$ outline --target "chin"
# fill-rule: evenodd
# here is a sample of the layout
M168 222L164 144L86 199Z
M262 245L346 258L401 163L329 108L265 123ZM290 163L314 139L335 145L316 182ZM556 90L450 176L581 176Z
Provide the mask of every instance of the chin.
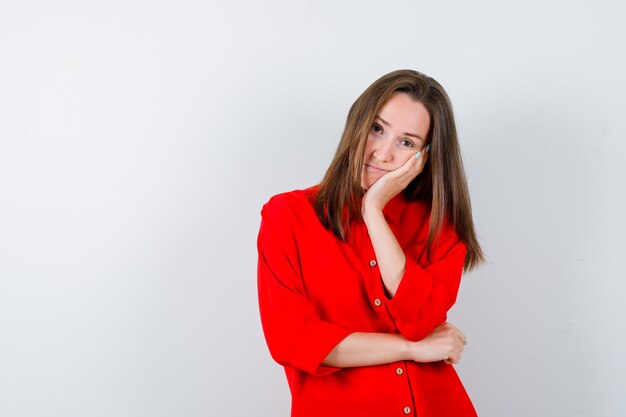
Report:
M361 176L362 178L361 186L366 190L370 188L380 179L382 175L372 175L372 173L368 172L362 172Z
M366 191L367 190L372 187L374 183L375 183L377 179L376 180L364 182L362 182L362 189L363 187Z

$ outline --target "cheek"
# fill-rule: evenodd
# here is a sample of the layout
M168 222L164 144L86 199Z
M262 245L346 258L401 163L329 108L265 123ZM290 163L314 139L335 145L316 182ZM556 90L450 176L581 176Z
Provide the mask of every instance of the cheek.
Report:
M369 136L365 144L364 152L365 156L367 156L371 154L372 150L372 140Z

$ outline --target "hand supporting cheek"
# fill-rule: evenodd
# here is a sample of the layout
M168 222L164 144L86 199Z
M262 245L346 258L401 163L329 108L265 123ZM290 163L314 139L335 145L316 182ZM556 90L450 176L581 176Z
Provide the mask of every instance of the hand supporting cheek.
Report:
M410 182L422 172L428 157L430 143L421 151L416 153L414 157L409 158L404 165L395 170L387 172L378 179L365 193L362 202L362 212L373 210L382 210L389 201L407 187Z

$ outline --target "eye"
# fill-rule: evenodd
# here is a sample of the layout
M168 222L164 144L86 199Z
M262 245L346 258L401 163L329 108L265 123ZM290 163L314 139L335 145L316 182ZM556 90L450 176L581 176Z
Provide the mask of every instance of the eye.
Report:
M380 133L382 132L382 128L381 126L377 124L373 124L371 129L376 133Z
M407 139L402 139L400 142L401 145L405 147L412 148L415 146L413 142Z

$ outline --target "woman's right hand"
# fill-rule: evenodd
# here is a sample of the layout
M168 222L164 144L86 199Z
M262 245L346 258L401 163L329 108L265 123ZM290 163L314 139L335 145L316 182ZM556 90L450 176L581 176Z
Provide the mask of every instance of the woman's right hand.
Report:
M442 360L448 364L455 364L459 362L466 342L466 337L461 331L450 323L445 322L434 329L428 336L423 339L413 343L412 349L413 349L412 359L417 362L433 362Z

